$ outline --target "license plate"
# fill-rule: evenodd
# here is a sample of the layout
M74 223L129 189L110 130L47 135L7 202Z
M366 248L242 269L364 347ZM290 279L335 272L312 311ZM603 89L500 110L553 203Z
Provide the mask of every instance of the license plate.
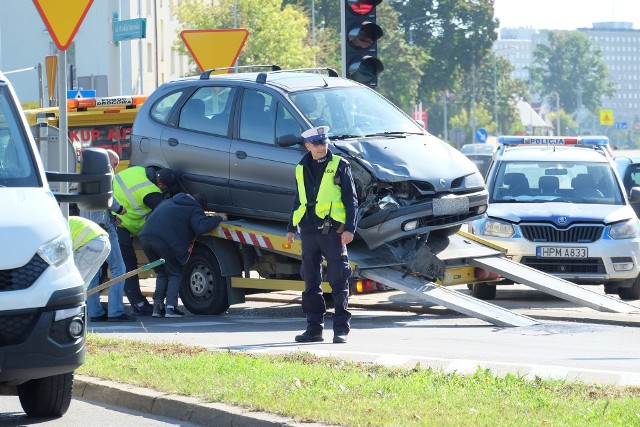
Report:
M563 247L543 246L536 248L536 256L546 258L546 257L561 258L588 258L588 247Z
M465 214L469 212L469 199L466 197L443 197L445 198L433 199L433 216L439 216L448 215Z

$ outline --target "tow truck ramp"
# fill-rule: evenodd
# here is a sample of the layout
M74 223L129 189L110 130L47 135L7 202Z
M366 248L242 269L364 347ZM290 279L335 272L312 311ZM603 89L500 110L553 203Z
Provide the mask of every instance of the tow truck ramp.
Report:
M403 272L390 268L360 270L360 275L418 298L423 299L463 314L483 320L498 326L529 326L538 324L541 322L527 316L516 313L498 306L437 284L413 275L404 276Z
M432 236L427 243L431 252L446 266L445 277L442 285L428 280L424 276L408 270L408 266L383 247L373 251L357 240L349 246L349 257L357 276L375 281L388 287L402 291L417 298L499 326L531 326L542 322L465 294L451 289L446 286L461 283L471 283L482 281L475 276L475 269L479 268L568 301L600 311L623 313L636 313L640 311L637 307L518 263L506 258L504 250L476 236L461 231L449 237ZM224 221L212 234L216 237L255 247L259 253L268 252L280 254L292 260L299 260L301 256L301 246L299 240L290 245L285 243L282 225L267 221L238 221ZM243 282L266 279L243 279L242 287L268 289ZM273 287L272 290L285 290L281 287Z
M486 258L476 258L468 260L469 264L498 274L517 283L523 284L565 300L603 312L631 313L640 311L637 307L627 303L582 287L565 280L513 261L505 257L488 257Z

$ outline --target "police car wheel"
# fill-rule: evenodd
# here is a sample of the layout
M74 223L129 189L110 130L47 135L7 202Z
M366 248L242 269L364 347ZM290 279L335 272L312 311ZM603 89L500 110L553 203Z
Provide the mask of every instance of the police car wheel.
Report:
M496 285L491 285L484 283L474 283L471 291L471 295L476 298L484 300L491 300L495 299L496 295Z
M618 287L618 293L619 297L623 300L636 300L640 299L640 276L633 280L632 286L626 287Z
M180 291L180 297L184 305L188 311L194 314L220 314L225 312L229 307L226 282L221 273L220 267L217 260L213 254L206 250L200 250L196 249L183 269L183 278Z

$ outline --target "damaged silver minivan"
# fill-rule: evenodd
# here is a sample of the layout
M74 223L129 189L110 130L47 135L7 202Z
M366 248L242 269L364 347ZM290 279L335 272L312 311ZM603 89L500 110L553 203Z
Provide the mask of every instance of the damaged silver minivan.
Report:
M330 127L331 151L350 161L360 204L357 234L371 249L435 231L441 234L453 234L464 223L481 217L487 209L487 194L482 177L473 163L453 147L426 132L422 127L375 91L361 84L340 77L330 68L327 75L315 72L290 70L223 74L212 74L210 69L198 77L182 79L163 84L144 103L133 124L131 164L173 168L186 192L206 194L209 202L208 208L235 216L287 221L291 210L295 188L295 167L306 150L300 135L304 130L325 124Z

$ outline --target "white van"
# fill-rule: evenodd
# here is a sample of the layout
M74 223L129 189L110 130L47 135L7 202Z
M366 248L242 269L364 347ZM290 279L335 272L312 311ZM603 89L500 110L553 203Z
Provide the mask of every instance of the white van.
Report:
M74 370L83 363L85 354L86 294L83 282L74 264L71 238L67 221L58 205L58 201L78 203L83 209L104 209L112 198L111 175L106 150L94 149L83 158L82 174L45 173L40 156L14 92L6 78L0 72L0 383L0 394L18 394L24 411L30 416L61 416L67 411L71 398ZM52 193L48 181L67 182L79 182L79 192L74 194Z

